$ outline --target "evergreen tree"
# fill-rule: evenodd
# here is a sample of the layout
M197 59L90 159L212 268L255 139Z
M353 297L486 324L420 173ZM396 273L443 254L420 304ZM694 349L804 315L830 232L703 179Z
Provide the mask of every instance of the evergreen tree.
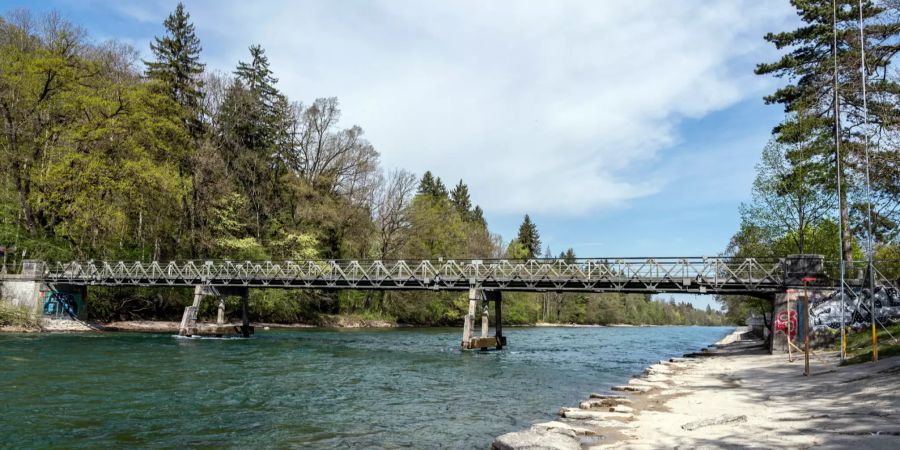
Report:
M461 179L450 194L450 201L461 217L468 221L472 219L472 215L471 211L472 207L467 185L466 186Z
M536 225L531 221L530 217L527 213L524 217L523 223L519 226L518 236L516 240L527 252L529 258L533 258L539 254L541 245L539 234Z
M278 206L280 192L278 180L284 171L283 163L277 158L279 145L284 142L290 117L286 99L274 86L277 81L269 67L268 59L259 45L250 46L251 63L239 62L235 73L236 79L227 89L217 118L219 145L227 168L243 191L251 205L252 216L248 222L253 223L254 234L259 239L264 237L264 230L269 219Z
M430 196L435 199L446 199L448 195L446 188L439 177L434 177L430 171L426 171L419 184L418 193Z
M472 212L472 221L479 224L485 228L487 228L486 220L484 217L483 211L480 206L476 205Z
M426 171L423 175L420 181L418 189L418 194L428 195L432 195L435 190L435 179L430 171Z
M897 74L889 64L900 49L896 44L900 34L900 25L897 16L868 0L862 2L867 38L865 44L870 129L862 128L862 83L860 67L859 4L858 0L837 0L835 24L832 0L791 0L804 24L795 30L768 34L764 38L777 48L789 50L777 62L758 64L756 74L786 78L789 82L765 98L766 104L784 104L786 118L773 132L780 143L801 144L789 156L797 163L804 162L803 166L817 169L808 175L806 182L835 191L835 117L840 118L841 165L845 168L860 168L862 133L883 133L887 128L898 129L900 86ZM843 177L846 183L839 201L844 227L842 231L845 257L851 258L851 241L847 193L855 177ZM876 181L890 178L879 171L872 175ZM895 156L886 158L896 160L897 149L886 149ZM896 173L896 166L886 165L885 169ZM835 80L835 52L838 66ZM839 101L835 103L835 84ZM876 148L875 160L880 159Z
M440 177L436 177L435 184L433 195L436 198L441 198L445 199L448 198L448 192L445 186Z
M167 88L169 96L184 108L188 128L196 138L200 134L199 103L203 96L202 90L203 84L201 77L205 67L200 61L201 44L195 33L194 25L189 21L190 15L185 12L183 3L179 3L174 12L170 14L164 22L166 33L164 37L156 37L150 46L155 57L155 61L144 61L146 68L145 74L149 78L161 81Z
M567 263L571 264L575 262L576 258L573 248L569 247L565 252L561 252L559 256L559 259L563 260Z
M249 47L251 58L251 62L247 63L242 61L238 63L235 73L238 79L260 99L267 110L273 110L276 106L282 96L274 85L279 81L274 76L268 59L263 48L259 45L253 45Z

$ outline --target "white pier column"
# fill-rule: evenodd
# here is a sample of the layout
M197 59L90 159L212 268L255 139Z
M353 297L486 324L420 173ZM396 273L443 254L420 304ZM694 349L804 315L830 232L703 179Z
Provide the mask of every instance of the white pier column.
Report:
M469 344L473 336L474 320L478 301L483 299L483 294L480 288L470 288L469 293L469 301L468 312L464 319L464 326L463 335L461 343L461 349L470 349Z
M481 337L484 338L488 337L489 323L489 319L488 304L485 300L482 305L482 310L481 333Z

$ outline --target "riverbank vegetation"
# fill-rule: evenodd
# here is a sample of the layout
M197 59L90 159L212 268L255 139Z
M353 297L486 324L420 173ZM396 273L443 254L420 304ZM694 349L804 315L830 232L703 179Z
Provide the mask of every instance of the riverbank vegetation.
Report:
M855 364L872 361L873 346L871 333L869 329L864 329L860 332L848 334L847 338L846 357L846 364ZM894 323L881 327L877 328L879 358L900 355L900 323ZM836 345L834 351L839 350Z
M725 255L739 257L776 258L792 254L823 254L827 261L848 261L848 277L860 277L862 265L851 265L852 260L865 260L870 227L872 240L871 248L878 270L889 279L900 279L900 100L900 71L894 63L900 38L900 3L893 1L862 1L866 38L861 41L859 31L860 3L855 0L838 0L835 14L831 0L792 0L792 4L803 23L795 30L768 33L764 38L782 53L779 60L758 64L756 74L778 78L783 82L764 102L784 107L785 117L773 130L771 141L763 149L752 191L752 200L740 206L741 224L725 251ZM771 313L771 301L734 296L720 298L731 321L740 323L750 312ZM861 63L863 41L867 78L862 78ZM834 279L838 277L837 265L825 268ZM837 34L833 32L833 13L836 17ZM840 190L837 182L840 173Z
M0 302L0 327L9 327L13 329L40 330L40 321L27 311L27 309L5 302Z
M414 174L404 169L383 169L375 143L368 141L362 126L342 124L340 102L331 96L303 102L282 93L264 48L253 44L229 74L207 70L202 59L202 46L183 4L164 20L165 32L150 43L151 58L142 62L136 49L121 41L93 42L83 29L54 14L39 16L13 10L0 19L0 174L0 245L6 247L5 263L14 264L24 259L61 260L84 259L135 260L210 259L245 260L479 258L527 259L542 255L538 228L526 214L517 237L508 242L490 231L482 209L476 203L463 180L446 184L437 173ZM252 321L320 323L327 316L341 314L427 325L459 324L468 301L461 293L335 292L292 290L255 290L250 294ZM723 318L711 311L698 311L670 302L655 302L642 295L554 296L555 314L550 314L550 299L539 294L511 294L505 303L510 323L529 323L549 320L580 323L673 323L720 324ZM178 319L192 294L184 289L110 289L90 287L87 299L90 320ZM214 305L205 304L201 315L212 317ZM573 249L557 256L574 260ZM558 257L547 249L544 256Z

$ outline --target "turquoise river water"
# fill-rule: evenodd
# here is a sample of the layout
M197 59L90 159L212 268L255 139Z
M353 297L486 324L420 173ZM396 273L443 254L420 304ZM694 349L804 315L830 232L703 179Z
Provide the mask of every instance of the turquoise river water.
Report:
M727 327L600 327L592 328L507 328L509 347L501 352L459 352L460 329L328 330L262 331L250 339L186 339L160 334L117 333L95 334L0 334L0 448L109 448L132 447L173 448L488 448L494 436L554 418L560 406L575 406L590 393L621 383L655 361L693 351L717 341L732 329Z

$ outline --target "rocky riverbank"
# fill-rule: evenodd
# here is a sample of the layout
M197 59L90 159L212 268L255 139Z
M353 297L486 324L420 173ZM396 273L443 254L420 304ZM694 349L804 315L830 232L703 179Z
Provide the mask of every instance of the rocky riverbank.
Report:
M803 377L803 359L788 362L787 355L768 355L760 341L744 339L743 330L738 329L719 343L718 348L694 354L692 358L677 358L652 365L626 385L613 387L610 392L593 394L576 408L561 408L559 420L534 424L529 430L505 434L494 440L493 449L523 449L678 448L803 448L822 445L832 448L900 448L900 395L897 391L897 377L900 372L900 358L885 359L878 363L838 367L834 355L820 355L812 361L813 377Z

